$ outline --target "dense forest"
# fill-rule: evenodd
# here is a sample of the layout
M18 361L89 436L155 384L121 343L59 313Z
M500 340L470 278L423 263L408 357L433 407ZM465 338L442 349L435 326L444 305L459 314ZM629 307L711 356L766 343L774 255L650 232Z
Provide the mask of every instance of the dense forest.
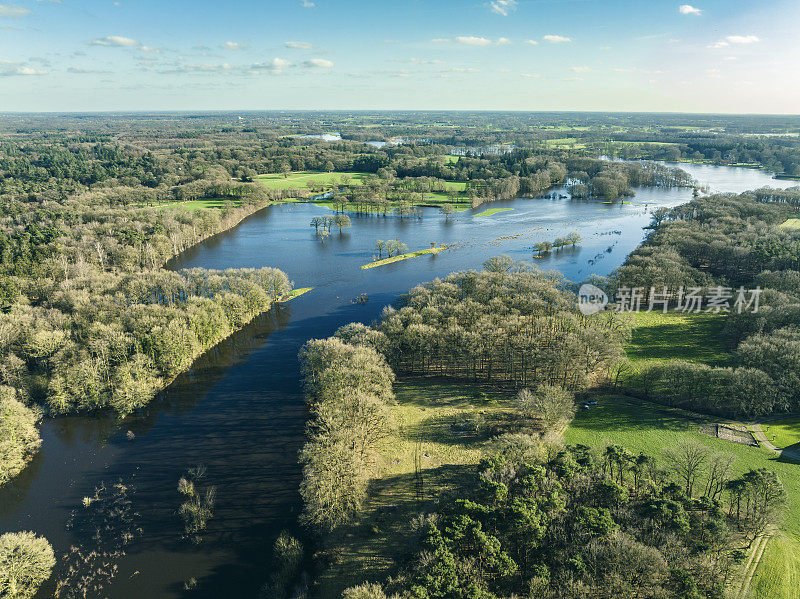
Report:
M734 357L730 367L713 367L677 360L651 366L636 374L635 385L647 397L698 410L734 416L761 416L766 414L797 411L800 406L800 286L800 234L797 229L780 225L798 214L799 189L780 191L766 189L740 195L718 195L701 198L658 215L659 224L648 238L605 283L612 296L620 287L639 288L646 295L665 286L672 292L671 305L677 304L676 292L681 288L724 289L734 298L737 289L762 289L758 311L726 308L722 315L725 319L724 335Z

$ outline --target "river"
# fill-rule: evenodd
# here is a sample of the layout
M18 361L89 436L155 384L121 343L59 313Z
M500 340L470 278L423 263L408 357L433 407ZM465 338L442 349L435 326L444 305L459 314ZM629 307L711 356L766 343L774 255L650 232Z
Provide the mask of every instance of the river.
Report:
M691 189L639 189L629 203L604 204L598 201L523 199L494 203L444 219L434 208L423 209L423 220L391 217L352 217L353 226L320 242L309 225L311 218L331 211L309 204L276 204L253 215L233 229L190 249L170 264L173 269L193 267L222 268L273 266L284 270L298 287L315 286L314 290L259 317L198 360L190 371L180 376L143 411L120 422L113 418L71 417L44 421L42 428L43 447L32 463L13 483L0 491L0 531L32 530L49 538L59 557L72 545L86 542L66 527L70 515L98 485L120 480L133 489L131 499L142 529L119 562L119 575L101 595L121 599L193 597L252 597L269 575L270 546L282 528L294 528L299 506L297 452L302 443L305 413L297 363L297 351L308 338L324 338L349 321L373 321L385 306L416 284L456 270L479 267L486 258L501 254L532 261L532 245L578 229L584 239L583 246L554 253L535 262L544 269L556 269L575 282L593 273L609 274L641 241L653 207L678 205L691 199ZM218 489L214 515L200 544L182 539L183 524L176 511L182 500L176 489L178 478L198 463L207 467L206 481ZM680 164L690 174L715 191L737 192L762 186L789 187L798 183L771 179L768 172L750 169ZM369 270L358 268L372 259L376 239L397 238L413 250L430 247L431 242L456 244L454 249ZM512 209L479 219L473 217L487 207ZM52 582L40 591L39 597L53 596ZM365 305L350 301L364 292L369 296ZM183 586L192 577L198 582L190 594Z

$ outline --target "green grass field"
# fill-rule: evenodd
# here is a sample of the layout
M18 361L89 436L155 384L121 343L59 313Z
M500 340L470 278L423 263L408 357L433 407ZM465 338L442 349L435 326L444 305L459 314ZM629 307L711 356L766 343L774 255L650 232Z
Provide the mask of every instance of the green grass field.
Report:
M653 361L677 359L717 366L724 366L729 363L730 355L722 339L722 329L724 325L724 316L713 314L687 314L671 311L666 313L653 311L633 313L634 327L631 340L626 350L629 359L638 364L644 364Z
M212 198L210 199L194 200L182 202L177 202L161 205L160 208L179 208L191 211L194 211L200 209L222 209L229 200L218 198ZM233 205L236 206L240 205L240 201L232 201Z
M482 212L474 215L475 218L484 217L490 216L501 212L510 211L514 208L491 208L485 210Z
M790 218L780 225L779 226L784 229L795 230L800 229L800 218Z
M424 255L434 255L449 248L449 246L440 246L407 253L376 261L361 266L360 269L369 269L390 264L396 262L413 258Z
M574 138L560 138L558 139L552 139L544 140L545 145L551 148L564 149L582 149L586 147L585 143L581 142Z
M780 449L788 448L800 444L800 418L787 418L769 421L761 425L767 439Z
M350 184L359 184L368 173L352 172L340 172L299 171L289 173L287 177L280 173L259 175L256 179L268 188L275 189L288 189L305 188L309 182L319 185L330 186L341 183L343 175L350 177Z
M796 599L800 593L800 542L794 538L779 534L770 540L753 578L751 585L752 596L757 599Z
M763 448L752 447L708 436L698 432L701 424L721 421L623 396L603 396L596 399L599 405L587 410L579 410L574 421L565 432L564 439L567 444L581 444L600 448L612 443L618 444L635 453L644 452L658 456L666 449L686 440L696 441L714 451L731 454L735 458L734 469L740 473L752 468L769 468L776 472L785 486L788 494L788 512L783 526L786 531L796 537L800 537L800 464L781 458Z
M433 503L441 495L459 487L471 474L470 466L480 461L489 440L488 427L495 419L503 420L508 408L510 394L477 385L450 382L433 379L406 379L395 383L397 404L391 409L397 426L395 433L385 440L378 459L377 474L370 484L370 493L359 522L344 528L336 538L327 540L336 547L337 561L319 579L319 596L324 599L339 599L343 589L366 580L379 580L387 575L395 559L408 545L409 534L408 523L419 513L433 507ZM420 457L423 476L420 496L415 485L415 455Z

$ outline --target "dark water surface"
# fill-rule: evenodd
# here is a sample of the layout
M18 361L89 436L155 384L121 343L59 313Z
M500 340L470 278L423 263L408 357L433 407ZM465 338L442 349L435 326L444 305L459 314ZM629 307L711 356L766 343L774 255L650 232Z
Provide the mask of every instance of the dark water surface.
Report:
M571 280L580 281L592 273L609 274L641 241L653 207L678 205L691 199L690 189L640 189L629 204L571 200L517 200L495 203L445 219L434 209L423 209L424 218L402 221L394 217L352 217L353 225L341 235L335 231L322 245L314 236L309 219L331 211L308 204L274 205L254 215L235 228L186 252L169 266L174 269L193 267L224 268L273 266L284 270L298 287L315 286L314 290L261 316L202 357L142 412L119 422L112 418L71 417L44 421L42 451L13 484L0 491L0 531L32 530L49 538L60 557L71 545L83 542L65 527L70 514L100 484L121 480L132 487L133 508L140 516L141 535L128 547L113 585L98 596L120 599L195 597L249 597L267 577L271 544L282 528L293 528L299 506L297 452L301 445L305 415L296 354L306 339L328 337L338 326L354 321L372 322L385 305L416 284L460 269L478 268L485 259L502 253L530 262L534 243L579 230L585 243L536 261L541 268L558 270ZM183 525L177 511L182 499L175 489L180 476L197 463L207 466L206 482L218 488L214 515L199 545L182 539ZM763 171L737 168L679 165L713 190L738 192L763 186L788 187L797 183L773 180ZM411 251L430 247L431 242L457 244L454 249L369 270L358 268L372 259L376 239L399 238ZM475 219L485 207L514 209ZM198 581L194 591L184 591L184 582L193 577ZM370 300L361 306L350 301L365 292ZM52 596L52 587L42 589L40 597Z

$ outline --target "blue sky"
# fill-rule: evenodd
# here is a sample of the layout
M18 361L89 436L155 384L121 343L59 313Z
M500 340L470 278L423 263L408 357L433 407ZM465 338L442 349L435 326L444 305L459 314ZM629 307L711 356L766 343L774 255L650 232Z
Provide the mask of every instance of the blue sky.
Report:
M0 111L275 109L471 109L494 110L603 110L800 113L800 2L796 0L691 0L692 4L662 0L247 0L227 3L202 0L0 0Z

